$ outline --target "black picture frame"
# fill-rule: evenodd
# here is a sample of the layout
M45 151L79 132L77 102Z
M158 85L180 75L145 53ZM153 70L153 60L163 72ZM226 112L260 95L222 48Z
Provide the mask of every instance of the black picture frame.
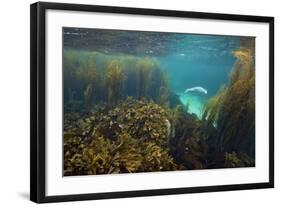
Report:
M30 200L39 203L84 200L91 200L115 198L132 197L163 195L221 191L269 188L274 188L274 18L262 16L237 15L210 13L163 10L136 8L115 7L90 5L75 4L55 3L39 2L31 5L30 10L30 89ZM45 188L46 184L45 175L46 177L45 152L46 141L45 137L46 129L45 125L46 103L46 83L45 78L46 70L45 66L46 62L45 56L46 20L46 9L74 11L98 12L105 13L119 13L133 15L140 15L161 16L202 19L228 20L233 21L262 22L269 24L269 117L269 181L261 183L237 184L214 186L209 186L186 188L176 188L152 190L130 191L119 192L97 193L51 196L46 196Z

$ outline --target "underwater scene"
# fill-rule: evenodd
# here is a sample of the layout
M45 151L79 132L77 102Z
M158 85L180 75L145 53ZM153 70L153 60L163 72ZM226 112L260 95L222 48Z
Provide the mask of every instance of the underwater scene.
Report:
M255 167L255 37L158 32L78 28L63 27L63 34L63 176L130 173L187 170L250 167Z

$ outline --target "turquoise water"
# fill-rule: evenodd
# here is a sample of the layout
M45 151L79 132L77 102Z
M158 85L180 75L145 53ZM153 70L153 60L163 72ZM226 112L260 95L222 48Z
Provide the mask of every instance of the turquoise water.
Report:
M174 52L167 56L161 58L160 60L164 67L167 67L170 74L172 88L180 97L181 103L189 105L189 112L194 113L201 117L204 106L209 97L215 95L219 88L223 85L227 83L229 73L234 64L235 60L232 54L232 50L239 48L239 38L235 37L201 35L189 35L187 34L174 46L178 52ZM208 95L203 95L184 93L185 89L194 87L199 86L204 88L208 91Z
M102 57L96 61L102 68L104 64L101 59L111 56L129 56L137 58L141 58L148 57L153 59L161 69L167 73L169 77L169 85L171 92L177 96L181 103L189 107L188 112L195 114L201 118L204 105L208 99L216 94L220 87L227 83L230 71L234 65L235 60L232 54L233 50L238 49L241 41L244 37L231 36L209 35L153 32L125 31L98 29L64 28L64 49L73 49L81 51L87 51L99 53ZM207 94L200 92L185 92L185 90L194 87L200 87L206 90Z
M189 105L189 112L194 113L201 117L205 102L218 91L221 86L227 83L229 74L234 64L235 60L232 54L232 50L239 48L239 39L234 37L192 35L188 35L180 42L178 42L179 46L177 51L166 56L160 57L159 59L162 65L167 68L170 76L172 90L179 95L181 102ZM208 95L201 95L197 93L183 93L188 88L196 87L198 86L203 87L208 91Z

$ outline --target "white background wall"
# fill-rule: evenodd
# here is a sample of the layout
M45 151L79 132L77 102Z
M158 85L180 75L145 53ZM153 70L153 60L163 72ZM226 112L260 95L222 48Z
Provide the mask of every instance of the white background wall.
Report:
M26 1L20 0L1 1L0 10L0 21L1 25L0 30L0 204L32 204L28 201L29 195L29 4L35 2L28 0ZM278 90L281 86L280 58L276 58L280 55L281 16L280 7L277 0L234 0L230 1L222 0L169 0L137 0L97 0L93 1L87 0L82 1L74 0L60 0L64 2L107 5L154 8L193 11L259 15L275 16L275 77L276 81L275 86L275 124L276 128L275 133L275 141L276 189L242 191L211 193L170 196L135 198L121 199L79 202L73 202L69 204L138 204L214 204L218 205L223 204L279 204L281 197L280 179L281 167L280 159L281 149L281 142L279 137L281 133L280 119L281 113L280 107L281 101L281 94Z

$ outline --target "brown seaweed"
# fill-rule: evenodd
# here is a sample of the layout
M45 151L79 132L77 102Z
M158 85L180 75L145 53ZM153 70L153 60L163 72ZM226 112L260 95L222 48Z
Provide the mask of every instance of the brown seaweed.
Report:
M254 149L253 145L255 125L254 117L255 109L255 76L253 55L250 49L242 48L241 49L234 51L233 54L237 59L234 67L230 76L230 81L228 85L220 90L216 96L215 96L207 103L203 117L211 124L215 124L218 130L217 143L217 147L219 151L224 151L231 152L236 151L244 152L251 156L254 156Z
M176 170L177 166L174 162L168 147L168 138L167 113L159 105L146 101L139 101L129 98L117 106L106 111L93 112L88 115L82 120L80 115L73 116L69 115L64 116L71 119L65 124L64 161L64 175L78 175L134 172L149 171ZM74 118L81 118L78 121Z
M120 64L121 63L116 60L112 60L108 65L106 69L107 70L106 75L106 82L108 89L108 100L110 104L116 105L121 96L124 83L125 79L126 81L126 76L123 72Z

